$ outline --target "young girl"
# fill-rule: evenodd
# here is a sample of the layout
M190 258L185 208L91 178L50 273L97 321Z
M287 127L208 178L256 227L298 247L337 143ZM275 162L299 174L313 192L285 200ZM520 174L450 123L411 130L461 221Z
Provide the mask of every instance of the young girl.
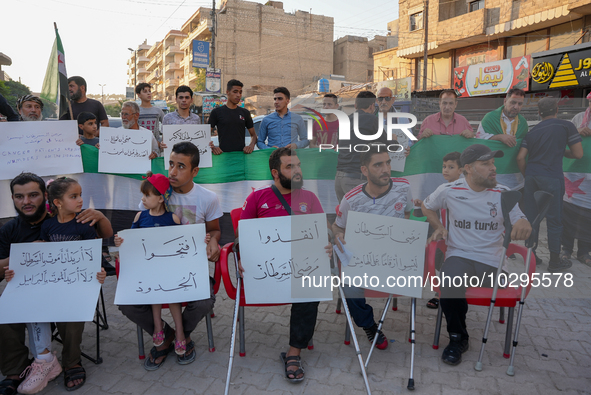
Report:
M95 229L87 224L77 223L76 216L81 211L83 202L81 194L81 187L75 179L65 177L61 177L47 185L48 201L52 212L54 216L44 221L41 226L40 235L41 241L70 241L94 239L98 237ZM28 374L26 378L19 386L17 392L25 394L31 394L41 391L47 384L61 373L62 369L54 353L51 353L51 340L52 336L50 323L32 323L27 325L30 342L30 348L33 352L35 359L29 369L25 370ZM68 390L76 389L84 384L85 376L83 368L78 365L65 371L65 381ZM96 273L96 277L100 284L103 284L107 274L101 267L101 272ZM5 279L9 282L14 276L14 270L6 270Z
M167 210L167 197L170 193L170 183L167 177L161 174L153 174L148 172L146 178L142 183L140 188L143 195L142 202L146 210L138 212L135 218L131 228L146 228L150 227L180 225L180 218L175 214ZM175 353L181 356L185 354L186 348L186 344L182 321L181 303L171 303L169 307L175 326ZM153 342L156 347L161 346L165 340L165 336L163 322L161 316L162 305L152 305L154 324ZM115 234L115 244L118 248L124 240ZM205 243L208 243L211 235L207 234Z

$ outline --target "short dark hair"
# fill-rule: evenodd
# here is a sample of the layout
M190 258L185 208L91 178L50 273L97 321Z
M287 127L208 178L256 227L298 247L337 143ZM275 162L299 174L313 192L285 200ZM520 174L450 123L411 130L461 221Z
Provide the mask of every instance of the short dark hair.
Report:
M82 112L78 115L77 119L78 125L82 125L86 123L87 121L95 119L94 120L98 119L97 118L96 115L90 112Z
M460 156L461 158L461 153L456 151L455 152L451 152L447 154L444 156L442 161L445 162L449 161L453 161L457 163L458 167L462 167L461 165Z
M235 86L243 87L244 85L243 83L236 79L232 79L227 82L227 91L229 91Z
M178 97L178 94L183 92L187 92L189 93L191 98L193 97L193 93L192 89L188 86L184 85L182 85L178 87L175 92L175 97Z
M285 87L276 87L273 92L274 94L281 93L285 95L287 99L290 99L290 94L289 90Z
M86 92L87 90L87 84L84 78L80 76L73 76L68 78L68 84L71 82L77 83L75 84L79 86L84 86Z
M358 109L363 110L368 109L371 105L375 103L376 99L376 95L373 92L369 91L362 91L356 96L355 103L355 107Z
M335 94L329 93L324 95L324 98L332 98L334 100L335 104L338 104L338 98Z
M138 84L135 89L135 93L139 95L145 87L146 88L150 88L151 91L151 85L145 82Z
M14 195L14 185L23 185L27 184L31 182L36 182L41 190L42 194L45 194L46 190L46 186L44 180L36 174L28 172L23 172L17 176L10 182L10 186L11 194Z
M152 177L153 173L150 171L148 171L145 177L140 186L141 193L147 196L149 195L160 196L162 195L158 190L147 178Z
M199 166L200 158L199 148L192 143L187 141L183 141L185 142L180 142L175 144L172 149L172 153L180 154L185 155L191 157L191 170Z
M448 89L447 89L440 92L439 96L440 100L444 95L453 95L456 100L458 96L457 94L454 90Z
M558 100L550 97L546 97L541 99L538 103L538 108L539 114L542 118L554 115L558 112Z
M269 166L270 170L276 169L276 170L280 171L281 165L281 157L286 156L297 156L295 151L288 147L282 147L277 149L272 152L269 158Z
M511 97L513 95L524 97L525 97L525 92L521 89L516 88L512 88L507 92L506 97L507 98Z
M370 163L373 156L377 154L387 153L389 152L384 149L382 149L378 150L378 147L374 146L370 146L370 150L363 152L361 152L360 157L360 165L362 166L366 166ZM390 142L392 144L400 144L395 140Z

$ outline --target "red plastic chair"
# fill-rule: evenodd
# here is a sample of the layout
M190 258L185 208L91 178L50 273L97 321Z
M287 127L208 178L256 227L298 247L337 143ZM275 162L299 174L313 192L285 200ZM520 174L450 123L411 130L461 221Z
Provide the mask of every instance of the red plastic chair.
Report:
M229 273L236 271L233 263L231 268L230 265L229 258L233 251L234 242L227 244L222 248L219 261L222 280L227 294L230 299L236 300L236 288ZM289 303L266 304L247 304L245 298L244 284L242 281L239 303L239 311L238 315L239 325L239 331L240 349L239 354L242 358L246 355L245 350L245 322L244 307L249 306L255 307L274 306L279 306L288 304ZM231 217L235 235L236 235L241 214L243 208L236 208L231 211ZM314 348L312 340L308 343L308 349L311 350ZM238 255L235 259L239 258L239 253Z
M509 308L504 350L503 356L510 359L510 349L511 345L514 310L521 297L521 287L514 288L513 287L499 288L496 299L495 306L501 308L501 316L499 322L504 323L502 311L505 307ZM492 288L487 288L469 287L466 291L466 297L468 305L486 306L490 306L492 294ZM427 261L430 278L436 276L435 267L435 258L436 250L440 249L445 255L447 248L444 240L430 243L427 250ZM434 349L438 349L442 320L442 309L439 305L433 347ZM527 255L527 248L511 243L507 250L506 255L518 254L522 256L525 263ZM526 291L526 298L531 289L533 276L536 270L535 256L532 251L530 269L528 273L529 281ZM440 295L439 287L432 288Z
M215 348L211 320L215 315L213 311L205 316L208 340L209 352L215 352ZM145 353L143 335L143 331L141 327L137 324L138 352L138 358L141 360L145 359ZM213 289L215 295L218 292L221 284L221 280L220 259L215 263L214 275L214 279L215 283ZM116 273L117 279L119 276L120 263L118 257L115 262ZM162 304L162 309L169 309L169 304ZM180 305L183 307L186 307L188 303L184 302Z

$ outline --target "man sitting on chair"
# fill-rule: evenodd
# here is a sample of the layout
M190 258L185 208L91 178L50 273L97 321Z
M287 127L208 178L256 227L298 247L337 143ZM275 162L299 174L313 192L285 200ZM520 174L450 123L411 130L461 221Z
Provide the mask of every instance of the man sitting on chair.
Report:
M343 252L342 246L338 242L345 244L344 237L346 224L349 211L368 213L392 217L408 219L413 206L409 182L404 178L391 178L391 162L388 152L380 151L373 146L369 151L360 154L361 173L367 178L368 182L355 187L345 195L340 204L335 222L332 227L337 247ZM374 319L372 307L366 303L362 290L354 287L345 287L346 301L352 317L356 325L363 328L370 342L372 342L377 334L376 348L383 350L387 348L388 342L386 337L378 327Z
M461 362L461 354L469 349L469 338L465 322L468 306L465 296L466 292L465 275L488 279L488 286L492 286L489 275L495 275L503 249L503 234L505 230L501 208L501 193L510 189L497 183L494 159L503 156L503 151L491 151L489 147L475 143L464 150L460 159L464 170L465 178L441 185L423 201L422 211L435 230L428 242L446 238L448 248L441 272L441 297L440 304L446 319L450 342L443 352L442 361L454 366ZM517 205L509 213L512 226L511 240L527 240L531 232L531 226ZM449 234L436 214L438 209L447 209L449 214ZM452 286L454 277L462 277L462 284L458 287Z
M275 150L269 158L269 166L275 183L255 190L246 198L240 220L291 215L289 211L295 215L324 213L320 202L313 192L303 189L303 179L300 160L296 157L296 152L287 147L283 147ZM284 364L286 379L293 383L304 381L304 371L301 365L300 350L306 348L313 336L316 323L319 302L305 302L303 303L293 303L291 308L289 349L287 353L281 353L281 358ZM239 261L239 272L245 272ZM327 245L327 252L331 255L331 246ZM289 206L290 210L286 209L285 205Z

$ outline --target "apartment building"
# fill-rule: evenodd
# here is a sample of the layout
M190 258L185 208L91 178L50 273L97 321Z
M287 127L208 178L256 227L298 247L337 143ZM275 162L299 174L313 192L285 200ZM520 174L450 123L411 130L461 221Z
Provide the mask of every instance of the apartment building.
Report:
M335 74L344 75L347 81L364 82L374 82L374 53L385 50L387 46L387 36L376 36L371 40L365 37L347 35L334 41L333 66L333 70Z
M222 87L230 79L237 78L245 84L245 97L253 91L269 93L275 86L285 86L296 94L313 81L315 76L332 73L333 61L333 18L302 11L285 12L282 2L270 1L265 4L239 0L228 0L222 10L217 10L217 23L215 43L215 67L222 70ZM146 53L148 61L145 67L147 72L145 81L153 85L158 99L174 100L174 90L180 83L195 88L198 76L192 65L193 40L212 41L212 26L211 9L202 7L195 11L179 29L170 31L164 39L151 46Z
M146 81L148 75L147 66L149 59L147 53L151 47L145 40L144 43L141 44L132 52L130 57L127 62L128 67L127 78L127 86L134 86L138 84ZM137 53L137 63L135 58Z

